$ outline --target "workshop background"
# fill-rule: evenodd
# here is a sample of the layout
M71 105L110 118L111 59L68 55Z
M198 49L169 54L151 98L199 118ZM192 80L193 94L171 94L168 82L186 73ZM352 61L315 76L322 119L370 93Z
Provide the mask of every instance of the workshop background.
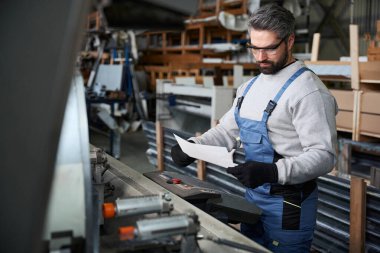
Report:
M285 0L281 1L257 0L193 0L189 1L125 0L91 1L87 0L47 1L5 1L0 2L0 31L2 35L0 53L1 100L0 150L4 157L0 186L2 203L0 211L0 252L198 252L268 252L242 235L228 221L245 221L246 217L259 217L261 211L243 203L244 187L222 167L200 161L183 168L177 167L171 160L170 149L176 142L173 133L185 139L200 134L216 124L231 105L238 85L260 73L253 58L245 46L248 40L246 23L250 13L262 5L275 2L290 10L296 18L296 36L294 55L315 72L330 90L338 102L337 128L339 141L337 165L332 172L318 179L319 195L317 223L311 252L380 252L380 0ZM165 195L165 181L176 179L191 187L184 190L169 186L172 196ZM237 150L233 159L238 162L244 161L243 150ZM133 207L137 214L128 216Z

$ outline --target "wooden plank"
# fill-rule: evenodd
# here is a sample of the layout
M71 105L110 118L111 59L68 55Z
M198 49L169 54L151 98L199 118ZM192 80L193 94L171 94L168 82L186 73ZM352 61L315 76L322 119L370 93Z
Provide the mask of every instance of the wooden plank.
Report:
M351 161L352 149L352 145L349 143L344 143L343 148L342 146L341 154L339 157L338 170L339 174L346 175L350 174L351 172Z
M146 55L142 56L140 60L143 65L144 63L151 64L168 64L172 63L176 64L180 64L189 63L187 64L194 63L201 63L202 61L202 55L198 54L168 54L164 55ZM182 49L183 53L184 52L186 50Z
M198 159L197 162L197 175L198 179L202 180L203 182L206 178L206 166L205 161L201 160ZM197 131L196 136L200 136L202 134L198 132Z
M221 5L223 1L224 0L216 0L215 17L216 16L218 16L220 11L221 11Z
M350 133L352 133L352 129L350 128L351 129L340 127L337 126L337 131L345 132Z
M305 64L308 65L350 65L351 63L347 61L332 61L324 60L320 60L318 61L305 61Z
M167 34L168 33L164 32L162 34L162 44L163 54L166 54L167 40Z
M350 248L349 253L355 253L364 252L365 240L365 234L366 212L366 185L365 180L351 175L350 200Z
M201 26L199 30L199 45L198 43L199 48L202 48L204 43L204 35L205 33L204 26Z
M346 83L351 82L351 79L344 76L327 75L318 75L319 78L323 81L341 82L345 82Z
M162 172L165 168L164 163L164 136L163 129L162 125L160 121L156 121L156 137L157 155L157 166L158 170Z
M212 63L192 62L188 62L192 59L198 60L197 59L198 54L174 55L167 54L165 60L168 63L173 63L172 67L168 66L146 65L139 65L136 67L140 70L151 71L170 71L175 70L180 68L187 69L199 69L203 68L210 69L214 70L214 68L218 67L222 70L233 70L234 63ZM258 70L257 64L253 63L242 63L238 64L243 66L244 70L254 71ZM150 60L150 58L155 59L160 58L161 61L163 57L160 55L150 55L148 60L144 55L144 61ZM169 58L173 60L173 62L168 62Z
M375 80L365 79L361 79L360 82L366 84L380 84L380 80Z
M358 32L358 26L356 25L350 25L350 47L351 67L351 88L354 89L359 89L359 48L358 43L359 45Z
M314 33L313 38L312 46L311 61L317 61L318 59L319 48L320 42L320 33Z
M363 92L362 91L354 90L354 98L353 117L353 132L352 139L355 141L359 141L360 137L360 123L361 117L360 113L361 109L361 96Z

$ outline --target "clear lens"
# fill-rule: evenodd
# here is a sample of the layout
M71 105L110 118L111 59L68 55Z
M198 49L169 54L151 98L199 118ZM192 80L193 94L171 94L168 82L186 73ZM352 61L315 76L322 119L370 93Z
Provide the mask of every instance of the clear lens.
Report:
M251 48L251 50L254 55L258 55L261 50L262 52L263 53L267 55L272 55L276 54L277 50L277 48L275 49L255 49Z

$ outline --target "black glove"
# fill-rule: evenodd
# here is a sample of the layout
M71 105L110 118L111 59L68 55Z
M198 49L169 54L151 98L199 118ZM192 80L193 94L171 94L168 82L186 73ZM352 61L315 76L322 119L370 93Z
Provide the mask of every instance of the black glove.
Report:
M251 188L255 188L264 184L265 183L276 183L278 180L278 174L277 165L270 163L266 163L251 161L239 165L235 167L231 167L227 168L227 172L233 175L245 186Z
M195 158L193 158L184 153L180 147L178 143L171 148L171 156L174 163L181 167L185 167L187 166L195 161ZM189 142L193 143L195 142L191 140Z

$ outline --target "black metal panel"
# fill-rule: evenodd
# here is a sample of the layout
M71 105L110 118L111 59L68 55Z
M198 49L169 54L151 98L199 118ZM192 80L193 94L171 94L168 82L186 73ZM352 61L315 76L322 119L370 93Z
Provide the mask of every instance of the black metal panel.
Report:
M70 86L76 56L84 26L88 0L42 1L34 1L22 0L18 1L2 0L0 4L0 32L1 36L0 59L0 80L1 84L0 101L0 153L2 154L0 184L1 201L0 218L0 252L41 252L43 227L60 133L66 102Z

